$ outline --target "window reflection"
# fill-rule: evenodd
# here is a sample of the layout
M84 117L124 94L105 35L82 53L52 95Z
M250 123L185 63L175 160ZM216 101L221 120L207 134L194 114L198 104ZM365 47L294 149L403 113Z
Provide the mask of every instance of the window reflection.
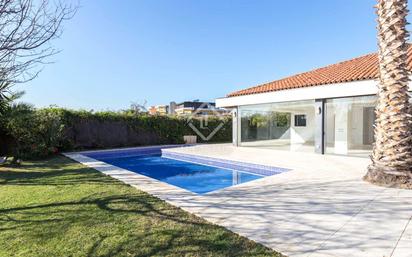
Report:
M245 106L240 107L241 127L241 145L258 147L271 148L285 150L314 152L315 116L315 100L308 101L290 102L269 104Z

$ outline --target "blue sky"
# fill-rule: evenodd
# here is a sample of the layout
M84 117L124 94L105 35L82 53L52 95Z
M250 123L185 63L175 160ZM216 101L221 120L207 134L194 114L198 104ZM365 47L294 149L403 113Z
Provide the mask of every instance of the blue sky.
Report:
M115 110L127 108L133 102L147 101L148 105L195 99L213 100L230 92L368 53L376 51L376 41L374 0L313 0L309 1L251 0L173 0L84 0L76 16L65 24L64 32L61 38L52 43L63 51L52 58L55 63L46 66L37 79L19 87L27 92L23 99L39 107L53 105L65 107L101 110Z

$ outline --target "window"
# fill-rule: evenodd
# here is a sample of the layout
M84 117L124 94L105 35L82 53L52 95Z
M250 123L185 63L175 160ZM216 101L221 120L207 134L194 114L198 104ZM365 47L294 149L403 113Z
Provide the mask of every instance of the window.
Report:
M294 118L294 126L297 127L306 127L306 115L295 115Z
M238 119L240 119L240 125L238 129L240 145L247 147L265 147L276 148L280 150L297 151L315 151L315 126L311 126L315 123L315 100L308 100L306 101L286 102L240 106L238 110ZM302 127L295 127L295 115L301 115L296 118L296 126ZM295 128L293 132L290 130Z

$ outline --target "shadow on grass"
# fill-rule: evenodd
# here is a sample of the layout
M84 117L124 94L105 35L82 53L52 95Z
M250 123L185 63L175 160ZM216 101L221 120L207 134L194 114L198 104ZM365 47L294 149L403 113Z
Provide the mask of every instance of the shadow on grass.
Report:
M174 216L174 212L179 209L168 205L162 201L142 193L139 195L113 195L105 197L96 197L93 195L89 196L78 201L64 202L55 202L47 204L26 206L20 207L0 209L0 215L4 215L9 213L33 211L30 214L37 215L43 215L48 213L52 210L58 210L63 209L66 211L75 210L79 214L83 211L87 211L91 207L95 206L102 210L109 212L114 215L120 213L130 213L171 220L179 223L197 225L204 225L204 222L194 221L190 221L185 217ZM54 219L35 220L13 219L14 220L9 219L9 220L17 223L22 222L52 222L57 221ZM47 211L47 213L42 211L43 210ZM83 210L82 207L86 207Z
M81 165L71 163L68 159L62 157L35 163L27 163L19 167L11 166L4 166L7 170L0 170L0 184L9 185L14 185L45 186L49 185L64 186L70 186L74 185L77 187L92 185L101 185L103 190L107 187L112 185L125 187L134 191L128 185L104 175L99 172ZM133 213L143 215L149 214L162 218L167 218L177 222L183 222L187 223L187 220L168 214L162 210L168 210L167 206L164 202L145 193L138 191L128 194L111 194L107 196L102 196L106 193L101 191L94 192L90 190L89 194L76 201L55 202L44 204L25 206L10 208L0 208L0 215L20 211L30 211L42 212L42 210L48 210L63 207L80 211L82 206L95 206L102 210L114 213ZM192 223L196 225L201 223ZM18 222L18 220L13 221Z
M59 158L51 159L44 161L24 163L22 166L4 165L0 166L0 185L29 185L33 186L38 185L68 185L91 184L122 184L121 182L111 179L92 169L83 166L79 164L70 162L66 157L60 157Z

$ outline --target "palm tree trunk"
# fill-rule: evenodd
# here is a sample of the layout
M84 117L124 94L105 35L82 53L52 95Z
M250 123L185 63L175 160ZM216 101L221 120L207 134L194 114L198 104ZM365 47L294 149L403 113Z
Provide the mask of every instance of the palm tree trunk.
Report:
M377 116L375 130L375 142L373 152L371 158L373 163L368 167L368 171L364 178L373 183L387 186L391 186L412 188L412 118L411 114L412 109L409 100L408 86L409 80L409 73L407 69L407 50L408 48L407 39L409 35L406 29L406 17L408 13L407 6L407 0L378 0L377 10L378 20L379 69L380 73L378 91L378 100L375 112Z

